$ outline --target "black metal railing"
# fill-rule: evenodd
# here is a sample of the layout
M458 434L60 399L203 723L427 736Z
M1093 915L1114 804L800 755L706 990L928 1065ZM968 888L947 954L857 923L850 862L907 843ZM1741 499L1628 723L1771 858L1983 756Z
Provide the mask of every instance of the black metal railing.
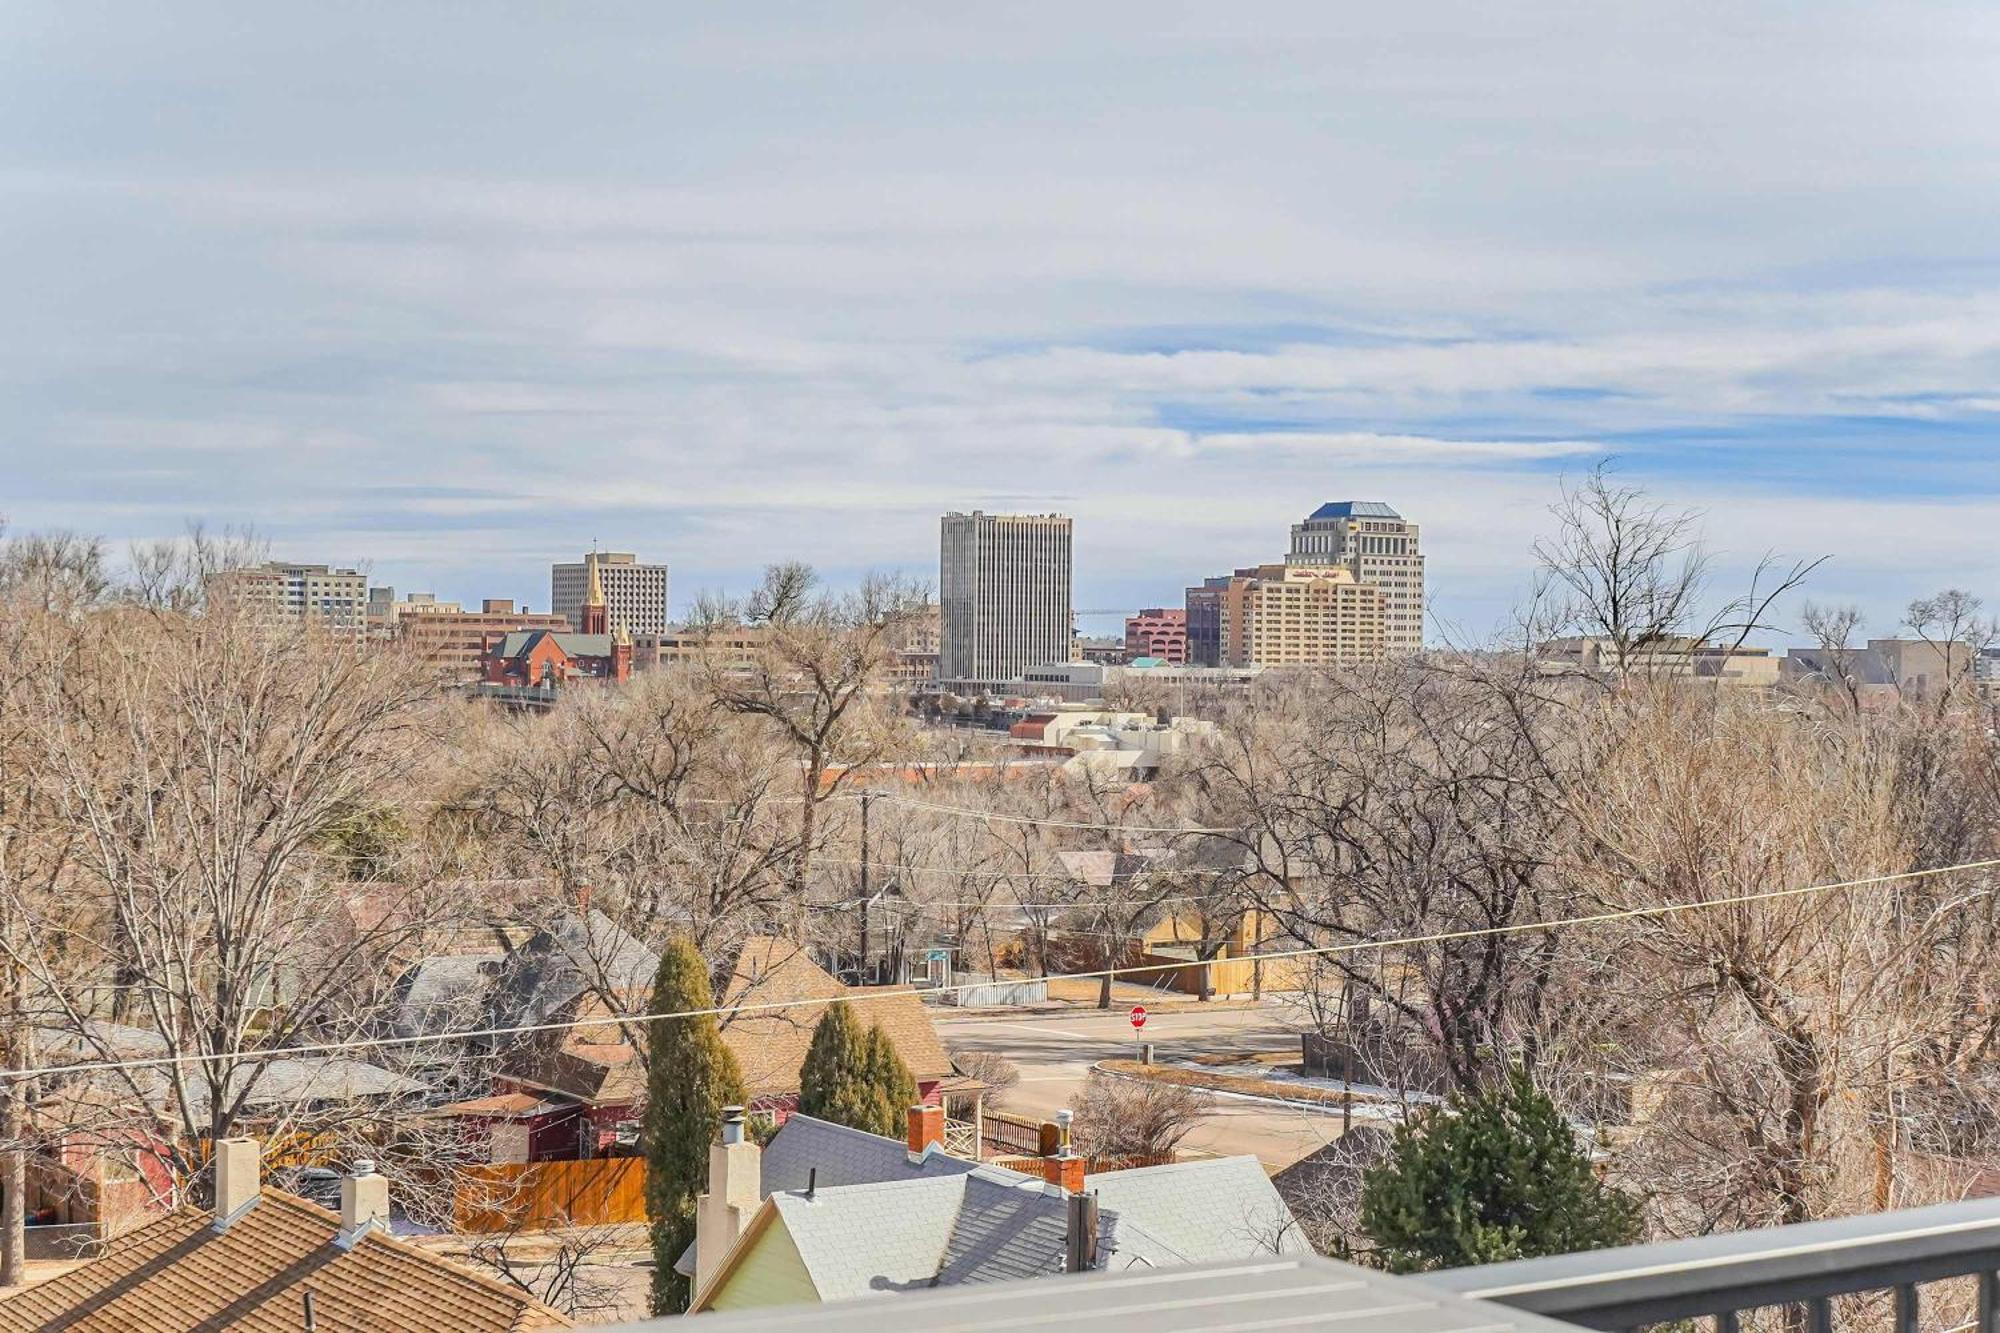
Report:
M1421 1278L1433 1286L1593 1329L1620 1333L1675 1321L1711 1319L1716 1333L1737 1333L1747 1312L1775 1307L1797 1311L1806 1333L1833 1333L1837 1297L1889 1292L1894 1333L1917 1333L1926 1283L1969 1278L1976 1287L1976 1314L1966 1329L2000 1333L2000 1198L1983 1200L1452 1270Z

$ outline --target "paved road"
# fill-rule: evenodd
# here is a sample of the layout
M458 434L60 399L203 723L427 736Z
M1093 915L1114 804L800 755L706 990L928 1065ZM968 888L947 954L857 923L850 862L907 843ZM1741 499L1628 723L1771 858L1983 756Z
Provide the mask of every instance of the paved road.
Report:
M1021 1070L1021 1082L1006 1095L1005 1110L1044 1117L1069 1104L1081 1089L1092 1063L1109 1058L1135 1058L1135 1040L1125 1011L1109 1014L939 1018L935 1028L949 1047L997 1051L1014 1062ZM1255 1154L1271 1169L1282 1168L1338 1136L1339 1116L1215 1097L1215 1113L1190 1135L1185 1146L1228 1154ZM1144 1032L1159 1055L1297 1050L1299 1038L1278 1008L1267 1006L1249 1009L1176 1008L1151 1014Z

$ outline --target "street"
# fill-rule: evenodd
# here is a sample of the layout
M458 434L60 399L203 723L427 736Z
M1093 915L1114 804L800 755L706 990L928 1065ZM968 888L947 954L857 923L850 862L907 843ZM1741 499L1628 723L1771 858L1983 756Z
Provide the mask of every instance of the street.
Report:
M1021 1082L1006 1093L1001 1110L1044 1119L1070 1103L1081 1090L1092 1064L1103 1059L1137 1059L1137 1042L1124 1007L1107 1014L1096 1011L1016 1017L998 1016L936 1017L935 1029L949 1048L993 1051L1005 1056L1020 1069ZM1214 1096L1214 1113L1192 1132L1183 1146L1217 1153L1256 1155L1268 1169L1280 1169L1339 1136L1339 1116ZM1177 1005L1150 1012L1143 1039L1154 1043L1157 1056L1298 1050L1298 1039L1281 1009L1268 1004L1248 1009Z

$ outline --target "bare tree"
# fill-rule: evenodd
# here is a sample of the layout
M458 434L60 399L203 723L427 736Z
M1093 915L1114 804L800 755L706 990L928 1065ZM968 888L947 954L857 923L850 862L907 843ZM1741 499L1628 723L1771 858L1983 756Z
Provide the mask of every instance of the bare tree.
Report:
M1130 1080L1093 1071L1074 1107L1073 1140L1079 1151L1091 1158L1167 1158L1212 1112L1212 1102L1200 1092L1182 1085L1152 1080Z
M1622 681L1660 657L1678 638L1702 642L1719 639L1727 649L1740 648L1752 634L1771 628L1768 620L1773 604L1801 584L1821 560L1781 565L1768 553L1756 566L1745 590L1706 610L1714 561L1702 543L1698 511L1676 511L1652 502L1641 488L1617 484L1603 462L1577 485L1564 484L1561 498L1551 511L1559 527L1556 537L1536 542L1533 550L1541 570L1543 605L1529 620L1534 638L1556 626L1603 642L1610 649L1612 677Z
M748 600L747 612L766 632L749 664L712 657L705 665L705 678L720 707L739 715L759 719L788 747L798 772L798 840L788 888L798 909L793 929L802 935L822 807L852 784L855 774L897 752L902 744L898 719L883 697L903 620L920 601L916 589L891 579L870 577L856 593L843 597L807 598L814 582L804 566L782 565L768 569L763 587Z
M1961 589L1948 589L1932 596L1913 600L1906 611L1904 624L1929 648L1939 664L1940 681L1929 691L1933 707L1939 714L1960 701L1966 694L1981 652L1993 643L1996 633L1995 620L1981 616L1983 600Z

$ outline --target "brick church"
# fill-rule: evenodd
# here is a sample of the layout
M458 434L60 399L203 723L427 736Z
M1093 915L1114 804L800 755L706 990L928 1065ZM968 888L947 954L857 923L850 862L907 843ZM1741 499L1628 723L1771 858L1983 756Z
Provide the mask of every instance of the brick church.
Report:
M588 587L580 616L581 624L574 632L539 629L490 634L483 643L480 661L482 681L488 684L520 686L560 685L578 681L626 682L630 678L633 660L633 641L623 624L613 633L608 624L608 609L595 555L588 558Z

